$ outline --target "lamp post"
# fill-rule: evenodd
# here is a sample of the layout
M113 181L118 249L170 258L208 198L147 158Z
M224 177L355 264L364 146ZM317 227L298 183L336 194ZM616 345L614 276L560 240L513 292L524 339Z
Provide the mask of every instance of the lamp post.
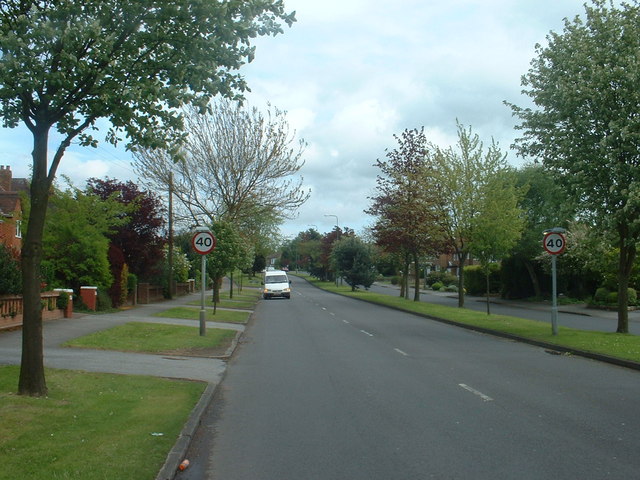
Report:
M340 233L338 215L328 214L323 215L326 217L334 217L336 221L336 227L337 235L337 239L339 239ZM340 272L336 271L336 286L338 286L338 281L339 273Z

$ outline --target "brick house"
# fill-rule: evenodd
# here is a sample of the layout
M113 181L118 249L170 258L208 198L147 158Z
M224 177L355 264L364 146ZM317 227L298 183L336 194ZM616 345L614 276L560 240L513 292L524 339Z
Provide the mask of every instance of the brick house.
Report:
M21 196L29 190L28 180L21 178L13 179L10 166L0 166L0 242L11 247L18 253L21 251L22 235L22 203Z

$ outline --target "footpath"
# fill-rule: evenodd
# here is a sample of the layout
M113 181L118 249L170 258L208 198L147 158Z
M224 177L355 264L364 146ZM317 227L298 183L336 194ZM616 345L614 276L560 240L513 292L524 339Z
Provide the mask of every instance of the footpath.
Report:
M76 313L70 318L48 321L43 323L44 351L44 362L46 367L61 369L79 370L120 374L130 374L194 380L207 382L208 386L190 416L177 441L166 460L156 479L161 480L172 480L184 456L191 438L200 420L202 413L211 400L226 371L226 360L231 354L244 330L245 325L211 322L207 320L207 328L223 328L237 331L235 340L230 348L222 358L210 358L147 354L72 348L62 348L62 344L69 340L131 322L159 323L180 325L199 326L199 320L189 320L155 317L154 314L171 308L185 305L200 299L200 292L157 303L137 306L128 310L99 315ZM0 331L0 365L19 365L21 360L22 330Z

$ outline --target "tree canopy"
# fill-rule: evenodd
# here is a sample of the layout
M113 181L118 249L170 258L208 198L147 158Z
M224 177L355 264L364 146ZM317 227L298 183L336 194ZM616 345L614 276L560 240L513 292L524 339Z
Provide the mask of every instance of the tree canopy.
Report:
M640 7L637 2L615 5L611 1L593 0L592 5L585 5L585 16L565 20L562 33L550 33L547 38L547 46L536 46L537 57L532 60L530 70L522 78L523 92L533 100L534 106L527 108L510 105L521 122L522 137L516 142L520 154L541 161L575 199L579 215L614 235L619 250L618 277L618 332L628 332L627 288L640 237L640 181L640 91L637 87L640 83Z
M24 314L21 369L18 392L22 394L46 395L42 347L42 320L38 279L42 254L41 245L49 192L64 153L75 138L83 145L95 145L96 141L89 132L100 118L108 119L112 125L106 139L114 143L126 138L130 143L147 147L165 147L182 138L182 105L195 105L203 112L212 97L219 94L233 98L240 96L247 86L237 70L255 56L250 40L258 35L278 34L282 23L291 24L295 19L293 14L286 14L282 0L89 0L81 1L12 0L0 3L0 115L4 126L14 127L23 122L33 135L32 172L30 195L32 209L22 251ZM49 136L52 127L63 136L49 163Z

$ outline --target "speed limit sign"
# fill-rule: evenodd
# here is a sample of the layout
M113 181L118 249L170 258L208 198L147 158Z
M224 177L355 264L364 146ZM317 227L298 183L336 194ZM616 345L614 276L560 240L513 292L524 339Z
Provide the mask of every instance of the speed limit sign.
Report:
M564 252L566 248L566 238L562 233L550 232L545 235L543 241L543 247L548 253L552 255L556 255L560 254Z
M209 231L200 231L196 232L192 238L192 246L196 253L203 255L207 255L209 253L215 248L216 244L216 239L214 235Z

